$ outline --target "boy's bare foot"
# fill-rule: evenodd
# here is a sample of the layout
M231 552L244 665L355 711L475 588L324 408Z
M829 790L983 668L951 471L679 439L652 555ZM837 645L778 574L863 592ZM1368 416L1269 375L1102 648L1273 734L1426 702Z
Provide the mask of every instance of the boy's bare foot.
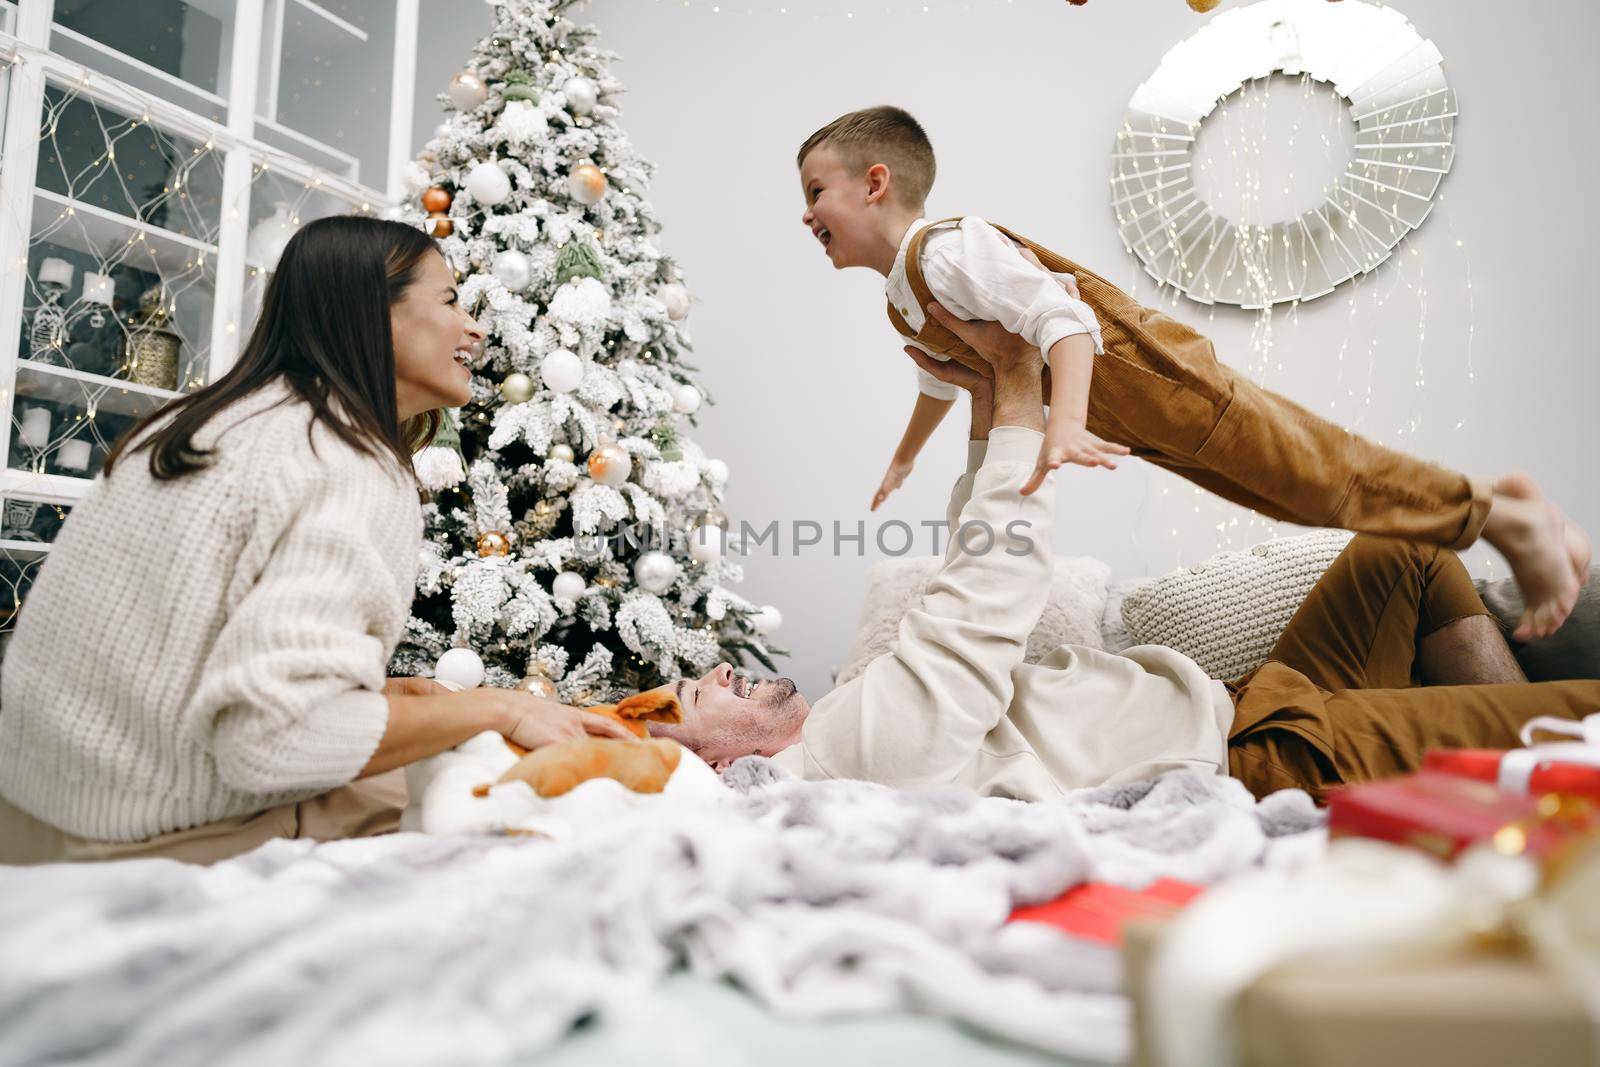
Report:
M1525 611L1512 635L1523 642L1553 634L1565 621L1575 605L1581 584L1577 566L1580 558L1587 555L1587 538L1573 526L1577 538L1569 533L1570 523L1558 508L1549 502L1527 474L1513 474L1492 483L1493 499L1482 536L1505 557L1523 594Z
M1592 548L1586 532L1563 513L1564 536L1567 553L1576 579L1580 587L1588 581L1592 562ZM1542 492L1530 476L1520 471L1505 476L1492 484L1493 491L1530 500L1544 500Z

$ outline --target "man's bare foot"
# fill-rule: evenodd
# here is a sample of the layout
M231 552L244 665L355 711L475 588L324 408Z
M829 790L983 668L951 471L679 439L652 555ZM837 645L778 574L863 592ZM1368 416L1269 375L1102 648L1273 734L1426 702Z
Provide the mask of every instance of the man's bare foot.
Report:
M1505 557L1522 592L1526 610L1512 636L1523 642L1553 634L1565 621L1575 605L1581 584L1577 569L1580 555L1587 555L1587 540L1578 529L1576 541L1569 533L1569 522L1559 509L1549 502L1527 474L1511 474L1492 483L1493 499L1482 536Z

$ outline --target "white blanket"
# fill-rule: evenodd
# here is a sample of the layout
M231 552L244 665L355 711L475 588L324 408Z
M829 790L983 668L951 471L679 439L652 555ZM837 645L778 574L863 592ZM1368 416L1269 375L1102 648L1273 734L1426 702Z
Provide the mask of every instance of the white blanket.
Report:
M953 789L906 794L859 782L800 783L753 757L724 775L725 795L632 806L604 788L574 790L561 814L577 831L566 841L473 834L397 836L327 844L283 840L207 870L158 859L81 867L0 868L0 1063L197 1064L497 1063L553 1046L577 1020L594 1013L624 1013L672 968L731 978L773 1009L798 1018L905 1008L938 1014L1050 1051L1113 1062L1128 1053L1127 1005L1116 989L1115 955L1038 926L1003 924L1013 905L1047 900L1085 878L1137 885L1161 875L1208 882L1240 869L1290 862L1322 851L1321 818L1304 794L1284 792L1258 806L1235 780L1179 771L1152 782L1082 792L1063 804L1021 804Z

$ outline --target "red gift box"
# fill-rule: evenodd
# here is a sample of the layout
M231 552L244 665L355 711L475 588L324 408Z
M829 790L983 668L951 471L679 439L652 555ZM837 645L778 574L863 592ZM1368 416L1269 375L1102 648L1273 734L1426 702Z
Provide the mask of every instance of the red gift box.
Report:
M1423 770L1490 783L1508 791L1537 794L1554 793L1600 800L1600 748L1579 744L1553 744L1509 751L1468 749L1429 750L1424 757Z
M1013 911L1007 922L1036 922L1054 926L1072 935L1113 945L1121 943L1124 928L1130 921L1167 920L1202 892L1202 886L1171 879L1160 879L1141 890L1132 890L1110 884L1090 882L1073 887L1061 896L1044 904L1020 907Z
M1412 846L1449 860L1468 848L1482 842L1507 855L1526 854L1543 860L1582 834L1600 829L1594 806L1584 801L1564 801L1553 795L1539 797L1510 793L1473 779L1425 771L1411 776L1344 787L1329 795L1328 826L1330 837L1363 837Z

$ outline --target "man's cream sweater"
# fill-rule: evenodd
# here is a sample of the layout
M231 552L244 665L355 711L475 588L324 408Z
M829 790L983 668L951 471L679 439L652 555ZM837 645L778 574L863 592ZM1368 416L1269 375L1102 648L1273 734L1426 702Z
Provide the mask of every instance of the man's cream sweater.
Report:
M70 833L97 840L132 841L309 797L352 781L375 751L388 722L384 672L409 612L423 527L415 482L385 457L362 455L320 424L308 435L312 410L279 381L230 407L201 430L196 444L218 449L210 469L162 483L149 475L148 452L129 454L72 509L25 603L0 676L0 796L36 817Z
M874 660L862 674L818 700L802 730L802 743L780 753L779 762L809 778L864 778L907 789L959 782L981 793L1027 800L1055 799L1071 789L1148 777L1179 766L1227 774L1227 739L1235 711L1225 688L1175 649L1139 645L1118 655L1064 644L1036 665L1022 661L1027 638L1037 623L1049 591L1057 476L1053 475L1030 497L1018 492L1033 467L1043 435L1015 425L994 428L987 444L973 442L967 473L956 482L947 516L951 532L970 527L964 543L953 540L920 605L908 611L888 652Z

